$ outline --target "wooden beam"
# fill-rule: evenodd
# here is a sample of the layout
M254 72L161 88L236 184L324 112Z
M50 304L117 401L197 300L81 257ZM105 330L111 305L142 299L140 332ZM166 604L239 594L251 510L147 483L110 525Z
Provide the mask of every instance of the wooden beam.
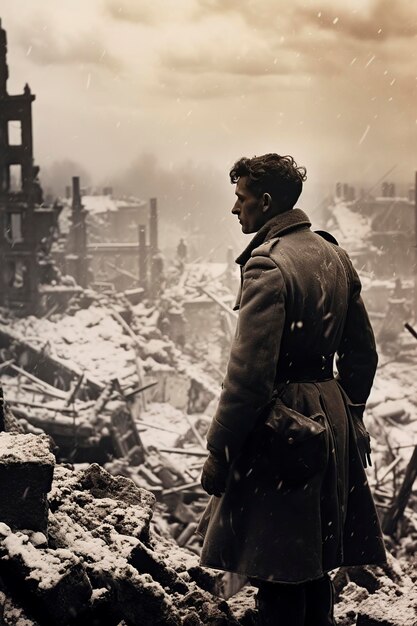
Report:
M384 532L391 536L395 535L397 530L398 524L403 516L406 507L412 491L413 485L417 477L417 444L414 449L413 453L407 466L404 479L399 491L392 504L385 515L382 526Z
M158 452L172 453L185 455L192 456L207 457L209 452L201 450L196 450L180 448L158 448Z
M13 364L9 366L15 371L27 378L41 387L47 390L49 394L61 399L65 400L67 396L66 392L59 390L49 384L23 369Z

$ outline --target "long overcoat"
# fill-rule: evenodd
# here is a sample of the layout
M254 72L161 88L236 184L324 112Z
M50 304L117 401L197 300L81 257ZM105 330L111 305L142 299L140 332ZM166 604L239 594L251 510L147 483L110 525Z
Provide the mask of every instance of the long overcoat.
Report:
M263 226L237 261L241 265L242 279L236 306L239 310L239 317L219 404L208 433L208 449L218 456L228 459L231 464L225 493L220 498L212 497L197 530L204 538L201 560L202 565L268 581L299 583L320 578L324 573L342 565L381 563L385 561L385 551L379 522L358 450L357 430L376 370L377 356L373 332L360 294L361 284L346 252L312 231L308 217L299 209L293 209L274 217ZM269 403L274 390L285 405L308 417L321 414L326 428L327 460L323 469L301 484L289 486L252 471L254 434L264 407ZM304 363L317 362L318 356L336 354L337 376L327 381L288 382L280 374L294 361Z

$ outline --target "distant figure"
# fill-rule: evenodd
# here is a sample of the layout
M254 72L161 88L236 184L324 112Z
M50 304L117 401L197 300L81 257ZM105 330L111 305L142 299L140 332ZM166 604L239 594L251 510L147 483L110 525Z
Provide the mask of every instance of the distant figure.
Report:
M185 263L187 259L188 253L188 248L186 243L183 238L181 238L178 244L177 249L177 256L179 260L183 263Z
M404 290L402 284L401 278L397 277L395 280L394 284L394 288L391 297L395 299L400 299L404 298Z
M364 469L370 461L369 436L361 419L377 367L377 354L372 328L360 294L362 285L348 255L330 235L312 232L309 218L300 208L293 208L301 193L306 171L290 156L266 155L238 160L229 173L237 197L232 210L245 234L255 235L237 261L241 268L241 288L235 307L240 312L218 406L207 435L208 457L204 465L201 480L204 490L212 496L198 529L204 537L201 565L244 576L258 588L258 626L334 626L333 591L329 571L344 565L378 564L386 561L383 537ZM334 356L338 372L334 377Z

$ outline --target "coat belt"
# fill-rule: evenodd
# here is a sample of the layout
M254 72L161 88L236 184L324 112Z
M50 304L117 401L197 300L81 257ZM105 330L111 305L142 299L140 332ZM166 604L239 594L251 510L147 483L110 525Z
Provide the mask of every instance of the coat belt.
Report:
M299 356L296 358L287 357L278 363L276 383L305 382L323 382L334 378L333 371L334 353L327 355L312 355L301 358Z

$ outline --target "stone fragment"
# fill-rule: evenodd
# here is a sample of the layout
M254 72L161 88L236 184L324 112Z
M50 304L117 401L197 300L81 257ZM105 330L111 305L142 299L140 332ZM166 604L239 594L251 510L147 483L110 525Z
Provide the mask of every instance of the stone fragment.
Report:
M383 573L379 567L373 566L356 566L346 568L350 580L360 587L366 588L369 593L375 593L381 584L381 576Z
M0 508L0 521L13 528L20 529L29 529L45 533L47 528L47 513L48 509L47 494L50 490L54 471L55 459L49 448L49 438L45 435L10 433L1 432L0 437L0 500L2 504Z
M394 596L390 597L387 593L377 593L369 597L365 602L360 605L356 622L357 626L416 626L417 620L417 600L416 593L414 590L414 594L408 594L401 597Z
M133 549L140 542L135 537L119 537L117 531L110 532L108 527L100 526L100 537L85 529L65 512L59 510L50 516L50 536L55 545L70 545L72 550L84 564L90 581L95 588L107 588L111 594L110 605L115 607L129 624L146 624L146 626L176 626L180 623L177 611L169 596L158 582L154 581L149 574L140 574L127 560Z
M188 569L188 573L191 579L202 589L211 593L217 593L219 589L220 583L220 575L209 569L196 565Z
M4 524L0 524L0 574L7 583L8 589L22 599L22 605L29 608L29 612L33 612L35 617L42 617L42 623L54 625L59 624L63 626L70 623L77 615L83 611L91 595L91 586L81 562L71 551L64 549L43 549L35 547L30 541L28 535L18 531L14 533Z
M141 574L145 573L151 575L154 580L158 582L164 587L169 587L172 591L183 594L188 592L188 588L186 584L180 577L175 570L170 567L153 551L148 548L140 541L132 550L129 563L135 567Z
M118 603L121 608L124 619L130 624L142 624L148 626L180 626L181 619L179 614L169 595L165 593L163 588L156 582L148 574L140 575L132 567L132 573L130 577L126 576L114 578L115 587Z
M150 526L155 498L151 493L137 486L129 479L122 476L113 476L97 464L92 464L87 469L77 472L72 472L68 469L57 466L55 473L53 487L49 499L52 512L63 510L70 514L73 521L80 523L90 531L99 530L102 525L111 525L121 534L135 537L146 543L149 539Z

